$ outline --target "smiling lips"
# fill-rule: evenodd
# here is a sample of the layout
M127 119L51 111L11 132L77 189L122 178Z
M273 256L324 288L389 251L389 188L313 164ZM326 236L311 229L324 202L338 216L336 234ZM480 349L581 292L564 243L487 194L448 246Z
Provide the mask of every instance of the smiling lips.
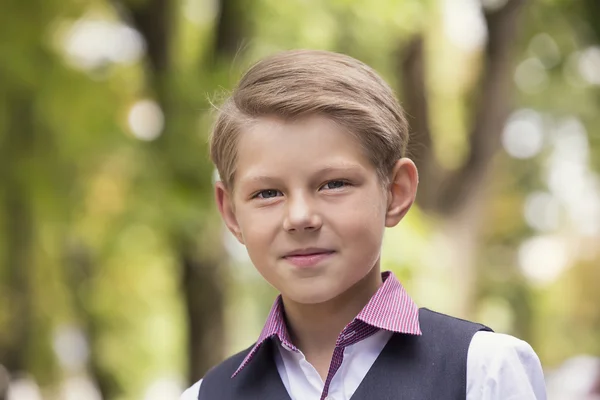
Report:
M335 251L327 249L319 248L307 248L289 252L291 253L286 254L283 258L291 263L296 266L302 268L312 267L316 265L320 262L330 257Z

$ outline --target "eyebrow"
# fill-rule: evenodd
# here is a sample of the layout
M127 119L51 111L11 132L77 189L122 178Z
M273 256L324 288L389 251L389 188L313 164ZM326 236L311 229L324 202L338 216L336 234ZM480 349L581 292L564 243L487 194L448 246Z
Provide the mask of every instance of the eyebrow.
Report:
M358 165L352 164L345 164L341 165L327 165L320 169L315 171L312 175L324 175L332 173L354 173L359 172L362 168ZM275 176L271 176L262 174L255 175L250 175L242 178L242 183L254 183L258 182L273 183L281 182L281 178Z
M342 173L357 172L361 170L361 166L354 164L342 164L340 165L328 165L317 171L316 174L321 174L334 173L334 172L338 173Z

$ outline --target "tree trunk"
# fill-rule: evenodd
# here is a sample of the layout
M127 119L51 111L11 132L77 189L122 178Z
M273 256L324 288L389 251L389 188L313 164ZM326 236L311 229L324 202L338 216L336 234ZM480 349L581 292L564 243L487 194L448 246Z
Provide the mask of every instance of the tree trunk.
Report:
M33 317L30 274L33 268L32 254L34 237L34 222L27 187L24 183L24 175L26 164L32 153L34 130L32 123L34 119L32 99L27 92L19 92L10 97L7 126L5 133L7 137L7 146L4 153L2 177L5 182L4 201L6 247L6 257L4 261L8 270L7 279L6 298L9 311L9 320L6 325L9 329L5 333L6 344L0 351L0 359L11 373L27 371L27 353L33 331Z
M237 55L243 51L242 47L246 32L248 31L248 20L245 16L249 11L243 7L248 7L252 3L236 0L219 0L219 8L213 52L213 60L233 60Z
M225 351L224 318L226 275L223 270L226 263L210 257L203 257L191 250L182 249L180 253L180 262L183 268L182 285L186 302L186 308L188 320L188 338L189 342L188 373L189 382L194 382L201 378L211 367L219 363L222 359Z
M65 263L67 284L71 287L80 289L73 292L73 304L89 346L89 357L87 367L103 399L112 399L117 398L123 394L123 389L120 385L117 378L111 371L106 369L100 362L100 343L101 329L97 315L90 314L89 299L86 297L90 290L90 283L96 276L96 265L88 248L79 241L74 241L64 249L66 256Z
M486 183L491 174L493 158L500 148L500 136L510 108L510 94L512 70L511 53L516 34L517 18L525 0L509 0L503 8L485 15L488 29L488 41L485 51L485 67L481 81L480 90L469 137L470 148L466 162L455 171L444 170L436 159L433 151L429 119L429 106L426 94L424 53L422 36L414 38L402 54L400 66L403 80L403 97L408 114L415 118L412 122L414 132L411 154L416 160L421 180L417 202L425 210L443 218L443 232L447 240L447 246L452 255L446 262L454 274L457 297L454 312L463 317L472 317L478 288L477 253L479 238L484 216L484 206L487 187Z
M0 363L0 400L7 400L10 377L7 370Z
M225 337L224 314L226 277L223 246L219 234L215 238L214 231L220 227L206 221L196 221L203 227L200 232L190 233L187 226L174 226L172 234L174 239L173 244L179 258L188 325L188 356L189 382L195 382L209 369L224 357ZM129 13L134 24L147 42L149 65L147 73L165 115L166 126L164 136L156 142L162 147L155 149L166 162L174 179L183 182L190 182L199 193L210 194L212 189L210 176L190 179L192 174L179 164L179 153L171 148L178 144L180 139L173 136L182 134L180 125L174 130L170 122L181 116L181 106L184 101L171 83L174 72L170 57L173 28L173 3L166 0L150 0L129 8ZM218 66L217 60L232 60L241 49L243 35L247 28L246 10L241 7L246 3L236 0L220 0L213 52L206 65L201 66L207 70ZM195 131L197 119L195 115L189 118L188 135ZM198 166L195 173L212 169ZM194 235L206 237L204 241L195 240ZM206 158L198 157L200 161Z

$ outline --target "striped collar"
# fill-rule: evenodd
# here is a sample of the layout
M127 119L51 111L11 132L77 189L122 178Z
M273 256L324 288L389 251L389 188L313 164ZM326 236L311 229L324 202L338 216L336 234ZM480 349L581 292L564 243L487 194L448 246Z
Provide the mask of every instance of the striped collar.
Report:
M398 333L414 335L421 335L418 314L418 308L392 272L382 272L383 283L356 317L341 333L338 342L348 335L347 331L351 326L354 330L358 323L376 329L368 329L373 333L380 329ZM300 351L292 343L286 326L282 299L280 294L275 301L269 314L264 327L256 343L232 376L235 377L253 358L261 345L269 338L277 337L283 346L295 351ZM357 340L353 341L344 345L354 344Z

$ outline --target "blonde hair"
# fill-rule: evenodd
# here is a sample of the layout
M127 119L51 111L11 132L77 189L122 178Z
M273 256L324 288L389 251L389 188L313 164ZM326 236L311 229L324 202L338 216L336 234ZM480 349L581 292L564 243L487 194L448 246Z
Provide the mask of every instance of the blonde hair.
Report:
M397 160L404 157L408 141L408 125L403 111L389 86L372 68L349 56L326 51L308 50L294 50L279 53L259 61L244 74L237 86L219 109L210 140L210 151L211 157L226 188L232 189L236 170L237 139L243 128L260 117L275 116L287 120L312 115L325 116L345 128L355 136L364 149L367 156L375 167L382 182L387 182L392 168Z

